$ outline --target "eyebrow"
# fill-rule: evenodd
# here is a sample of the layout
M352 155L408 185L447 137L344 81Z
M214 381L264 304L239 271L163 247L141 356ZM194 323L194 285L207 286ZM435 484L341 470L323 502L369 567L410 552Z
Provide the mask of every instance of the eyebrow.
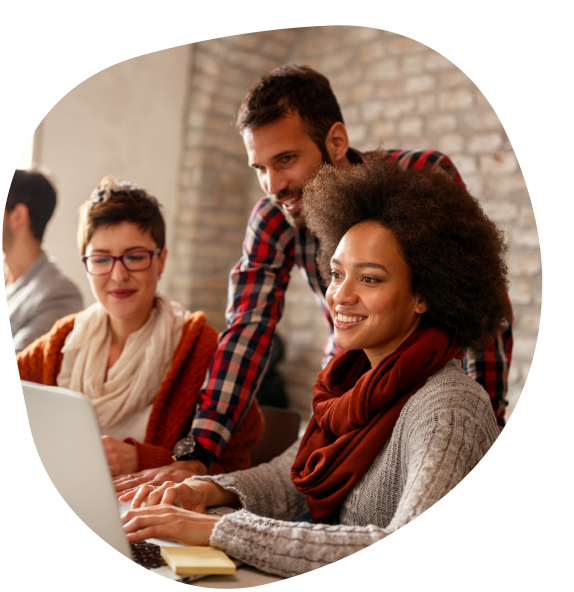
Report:
M380 269L388 273L388 270L382 265L378 263L370 262L360 262L362 263L358 263L354 266L357 268L375 268ZM341 265L340 261L332 257L331 262L336 264Z
M131 251L140 250L150 250L143 246L135 246L124 249L123 253L126 253ZM109 249L105 249L97 248L98 249L93 249L92 253L96 253L108 254L111 252Z

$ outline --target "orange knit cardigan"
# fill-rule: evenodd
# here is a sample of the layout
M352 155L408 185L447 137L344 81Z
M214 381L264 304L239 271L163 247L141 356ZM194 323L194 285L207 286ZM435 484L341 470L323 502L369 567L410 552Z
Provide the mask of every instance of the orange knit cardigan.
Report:
M217 332L207 324L204 312L198 311L190 316L183 326L182 335L176 349L172 363L162 382L153 404L143 444L131 438L124 439L137 447L137 471L165 465L172 463L172 448L179 439L187 435L200 397L200 392L210 361L217 346ZM59 320L48 333L35 341L16 356L21 379L52 386L56 386L56 379L60 371L63 355L61 351L67 336L74 327L76 313ZM249 468L250 464L249 450L261 437L264 427L263 417L257 403L254 399L240 424L218 458L211 467L210 474L224 473Z

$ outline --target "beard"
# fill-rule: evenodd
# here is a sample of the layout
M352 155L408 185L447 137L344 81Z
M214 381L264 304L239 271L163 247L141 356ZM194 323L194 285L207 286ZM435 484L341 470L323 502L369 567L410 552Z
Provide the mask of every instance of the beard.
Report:
M274 201L281 209L286 219L290 225L302 230L306 229L306 226L301 206L295 212L289 212L281 205L280 200L289 199L300 199L302 196L303 188L299 188L295 190L283 191L273 197Z

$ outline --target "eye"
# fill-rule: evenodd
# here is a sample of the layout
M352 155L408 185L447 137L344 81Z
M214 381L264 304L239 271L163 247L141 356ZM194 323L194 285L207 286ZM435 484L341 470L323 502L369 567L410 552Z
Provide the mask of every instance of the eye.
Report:
M332 281L336 279L338 279L342 277L340 273L335 270L331 270L330 274Z
M111 260L111 257L95 255L96 256L91 256L90 259L91 263L95 265L104 265L108 264Z
M368 284L375 284L380 282L380 280L376 278L374 278L370 276L363 276L362 281L363 281Z
M128 263L134 263L142 261L143 259L147 257L147 253L141 252L132 252L134 253L130 253L126 254L125 258Z
M282 164L288 164L296 157L293 155L285 155L281 157L279 161Z

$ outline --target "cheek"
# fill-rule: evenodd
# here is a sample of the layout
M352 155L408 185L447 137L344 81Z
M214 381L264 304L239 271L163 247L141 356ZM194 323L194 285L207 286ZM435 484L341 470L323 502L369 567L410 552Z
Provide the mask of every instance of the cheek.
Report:
M333 293L332 284L329 284L329 285L326 292L326 300L329 307L331 307L333 303Z
M105 278L88 275L88 280L93 294L99 301L105 294Z

